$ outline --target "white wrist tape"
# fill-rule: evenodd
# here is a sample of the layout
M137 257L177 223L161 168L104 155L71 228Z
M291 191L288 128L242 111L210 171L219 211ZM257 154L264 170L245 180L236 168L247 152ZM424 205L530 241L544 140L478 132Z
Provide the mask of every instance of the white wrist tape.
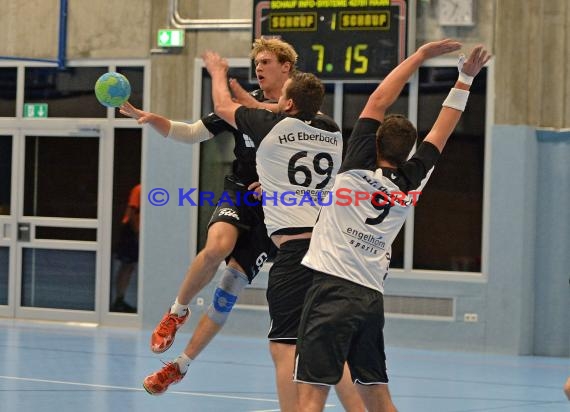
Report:
M474 77L468 75L463 72L462 71L463 66L466 59L466 57L464 54L460 54L458 60L457 66L459 74L458 80L463 83L469 85L471 85L473 81Z
M459 72L458 81L468 85L471 85L474 79L474 77L468 75L463 72Z
M191 124L173 121L170 122L171 126L167 137L184 143L195 144L209 139L212 137L209 131L201 120Z
M452 88L449 93L442 105L443 106L455 109L463 112L466 106L469 95L469 91L455 88Z
M465 61L466 57L462 52L458 57L458 62L457 64L458 72L461 72Z

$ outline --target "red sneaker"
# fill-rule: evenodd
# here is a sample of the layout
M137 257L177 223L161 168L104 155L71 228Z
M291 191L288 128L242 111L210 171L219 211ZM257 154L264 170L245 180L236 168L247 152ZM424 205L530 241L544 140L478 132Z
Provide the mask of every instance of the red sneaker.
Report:
M190 310L187 308L186 315L180 316L167 312L154 330L151 336L151 350L156 353L161 353L169 349L173 342L177 331L186 321L190 314Z
M180 372L179 365L175 362L165 363L164 367L158 371L146 377L143 382L144 389L151 395L160 395L167 391L168 387L172 384L175 384L181 381L185 375Z

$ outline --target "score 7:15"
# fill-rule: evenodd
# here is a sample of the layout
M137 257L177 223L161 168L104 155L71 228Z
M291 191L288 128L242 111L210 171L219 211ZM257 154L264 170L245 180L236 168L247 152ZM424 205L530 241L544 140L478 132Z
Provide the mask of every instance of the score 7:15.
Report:
M345 72L350 73L351 71L355 74L363 74L367 73L368 67L368 57L360 53L368 48L368 44L355 44L357 45L347 47L345 52L344 67ZM318 73L322 73L323 71L325 52L325 47L321 44L312 44L311 49L317 52L317 65L316 69ZM361 65L357 67L352 67L353 62Z

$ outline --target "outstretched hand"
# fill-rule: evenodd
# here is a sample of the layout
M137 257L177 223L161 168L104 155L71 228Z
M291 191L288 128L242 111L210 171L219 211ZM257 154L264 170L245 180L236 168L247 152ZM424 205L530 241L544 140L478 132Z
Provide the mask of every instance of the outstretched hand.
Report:
M462 72L469 76L475 77L490 59L492 55L481 45L477 45L471 52L464 62L460 70Z
M418 52L423 54L424 59L428 59L436 57L459 50L461 47L461 43L457 41L450 39L445 39L438 41L430 42L423 45L418 49Z
M136 119L139 124L143 124L148 122L152 114L136 108L131 104L127 101L122 105L119 108L120 113L131 118Z
M206 68L210 75L212 75L217 72L227 73L229 66L227 60L221 57L218 53L211 51L207 51L202 54L202 58Z

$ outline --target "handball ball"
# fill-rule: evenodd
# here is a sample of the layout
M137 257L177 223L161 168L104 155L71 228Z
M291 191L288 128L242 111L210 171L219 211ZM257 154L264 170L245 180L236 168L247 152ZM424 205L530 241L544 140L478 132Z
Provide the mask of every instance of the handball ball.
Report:
M109 72L104 74L96 81L95 88L95 94L99 102L106 107L119 107L129 99L131 91L131 87L127 78L122 74L115 72Z

